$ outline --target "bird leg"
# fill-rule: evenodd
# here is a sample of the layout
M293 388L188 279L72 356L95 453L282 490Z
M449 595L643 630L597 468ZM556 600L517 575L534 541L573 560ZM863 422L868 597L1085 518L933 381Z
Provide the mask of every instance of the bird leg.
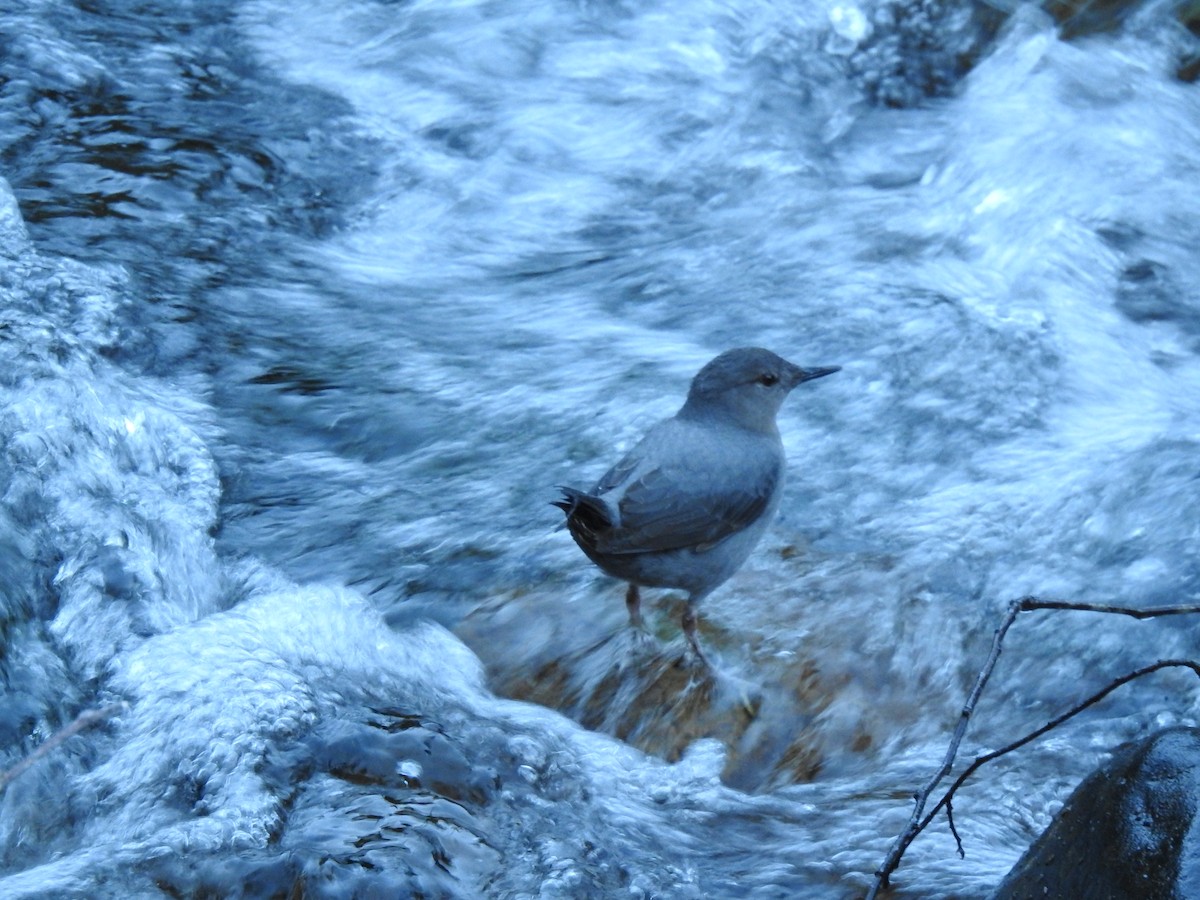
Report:
M707 668L711 668L709 661L701 649L696 632L696 615L690 602L685 608L682 617L682 627L684 634L698 661Z
M645 629L644 621L640 609L640 595L638 585L629 583L625 598L630 620L630 624L635 628L643 630Z

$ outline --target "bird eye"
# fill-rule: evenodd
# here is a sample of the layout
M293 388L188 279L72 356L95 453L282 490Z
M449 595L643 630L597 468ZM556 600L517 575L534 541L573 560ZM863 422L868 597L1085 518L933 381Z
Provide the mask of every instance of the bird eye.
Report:
M779 379L777 375L768 373L762 375L757 379L758 383L768 387L776 384Z

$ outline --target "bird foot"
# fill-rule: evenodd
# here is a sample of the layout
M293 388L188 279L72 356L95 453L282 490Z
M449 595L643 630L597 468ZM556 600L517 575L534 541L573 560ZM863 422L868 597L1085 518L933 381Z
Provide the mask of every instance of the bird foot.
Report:
M736 677L731 677L727 679L726 689L729 693L732 704L745 718L747 722L751 722L758 718L764 699L761 689L756 685Z
M636 650L641 652L645 652L657 647L658 642L652 633L646 628L644 623L638 623L636 624L631 622L628 631L631 647Z
M716 671L707 656L702 652L698 651L696 647L690 645L685 648L676 661L675 666L681 669L685 668L691 670L694 674L704 676L712 676Z
M682 629L690 649L690 653L685 655L689 657L693 667L708 671L713 668L706 654L702 651L696 630L696 619L693 607L690 605L685 608L682 619Z

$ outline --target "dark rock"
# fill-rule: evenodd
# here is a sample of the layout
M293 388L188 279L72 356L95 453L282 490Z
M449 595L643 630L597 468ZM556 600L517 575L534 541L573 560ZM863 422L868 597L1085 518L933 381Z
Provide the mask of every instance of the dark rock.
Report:
M990 48L1007 14L993 4L982 1L962 3L945 0L886 0L874 12L870 33L848 52L848 61L851 74L873 104L896 108L912 107L932 97L945 96L952 92L960 80Z
M1141 4L1136 0L1047 0L1042 5L1061 26L1060 33L1065 40L1116 31Z
M1150 8L1146 0L1038 0L1033 4L996 0L882 0L875 8L864 34L841 36L832 28L826 51L846 57L849 74L873 105L901 108L917 106L931 98L951 95L968 72L993 49L997 38L1014 12L1035 7L1049 15L1063 40L1072 41L1119 32ZM1181 34L1176 74L1181 81L1194 82L1200 72L1200 42ZM1170 12L1194 37L1200 37L1200 1L1184 0Z
M1068 898L1072 900L1184 900L1200 896L1200 821L1195 818L1200 799L1200 729L1182 727L1163 730L1148 738L1120 746L1106 764L1087 778L1074 792L1046 831L1039 837L997 889L992 900L1025 900L1029 898Z
M1118 310L1133 321L1141 323L1160 321L1174 322L1189 334L1200 333L1200 316L1197 312L1194 298L1190 296L1185 285L1181 285L1168 266L1150 259L1140 259L1125 267L1117 286L1115 304Z

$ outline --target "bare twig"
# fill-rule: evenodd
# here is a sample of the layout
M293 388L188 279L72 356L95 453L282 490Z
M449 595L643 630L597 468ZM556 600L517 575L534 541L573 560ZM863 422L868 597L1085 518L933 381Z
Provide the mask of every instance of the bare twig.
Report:
M1029 597L1011 603L1004 619L995 632L989 655L962 710L943 763L930 779L914 796L914 809L906 828L896 840L880 868L876 872L876 879L867 896L867 900L874 900L879 890L887 886L889 876L898 866L901 858L907 848L924 827L921 821L925 806L931 794L951 770L959 746L964 736L975 706L999 658L1004 637Z
M955 840L957 848L961 859L965 856L962 846L962 840L954 823L952 802L949 797L945 798L945 805L947 821L950 830Z
M976 704L998 661L1003 640L1018 615L1022 612L1042 609L1084 611L1123 615L1143 619L1172 615L1200 613L1200 606L1183 606L1142 609L1120 606L1040 599L1033 596L1026 596L1011 603L993 638L991 649L962 710L942 765L922 788L914 794L914 810L906 827L893 844L886 858L875 874L875 880L865 900L875 900L880 890L888 887L890 874L894 872L907 848L943 807L947 809L951 829L962 855L962 845L953 823L950 804L953 794L970 775L986 762L1026 744L1097 702L1117 687L1145 674L1170 666L1191 668L1200 676L1200 665L1189 661L1171 660L1160 662L1122 677L1079 705L1041 728L1008 746L978 759L963 773L950 789L927 815L923 815L926 804L936 788L950 772Z
M1111 682L1102 689L1069 710L1019 739L1003 747L977 757L956 779L946 793L929 812L921 823L920 829L924 829L944 806L949 819L951 813L951 801L956 791L983 765L1031 742L1103 699L1118 688L1138 678L1166 668L1188 668L1200 678L1200 663L1190 660L1162 660L1131 672ZM951 818L951 827L957 841L960 858L966 857Z
M74 735L94 726L126 708L125 703L116 703L100 708L88 709L79 714L76 719L56 732L48 738L26 757L10 768L0 773L0 791L5 790L9 784L58 746Z
M1140 620L1165 616L1200 613L1200 605L1147 608L1143 609L1120 606L1040 599L1035 597L1026 597L1018 601L1021 605L1021 611L1045 609L1084 611L1124 615Z

